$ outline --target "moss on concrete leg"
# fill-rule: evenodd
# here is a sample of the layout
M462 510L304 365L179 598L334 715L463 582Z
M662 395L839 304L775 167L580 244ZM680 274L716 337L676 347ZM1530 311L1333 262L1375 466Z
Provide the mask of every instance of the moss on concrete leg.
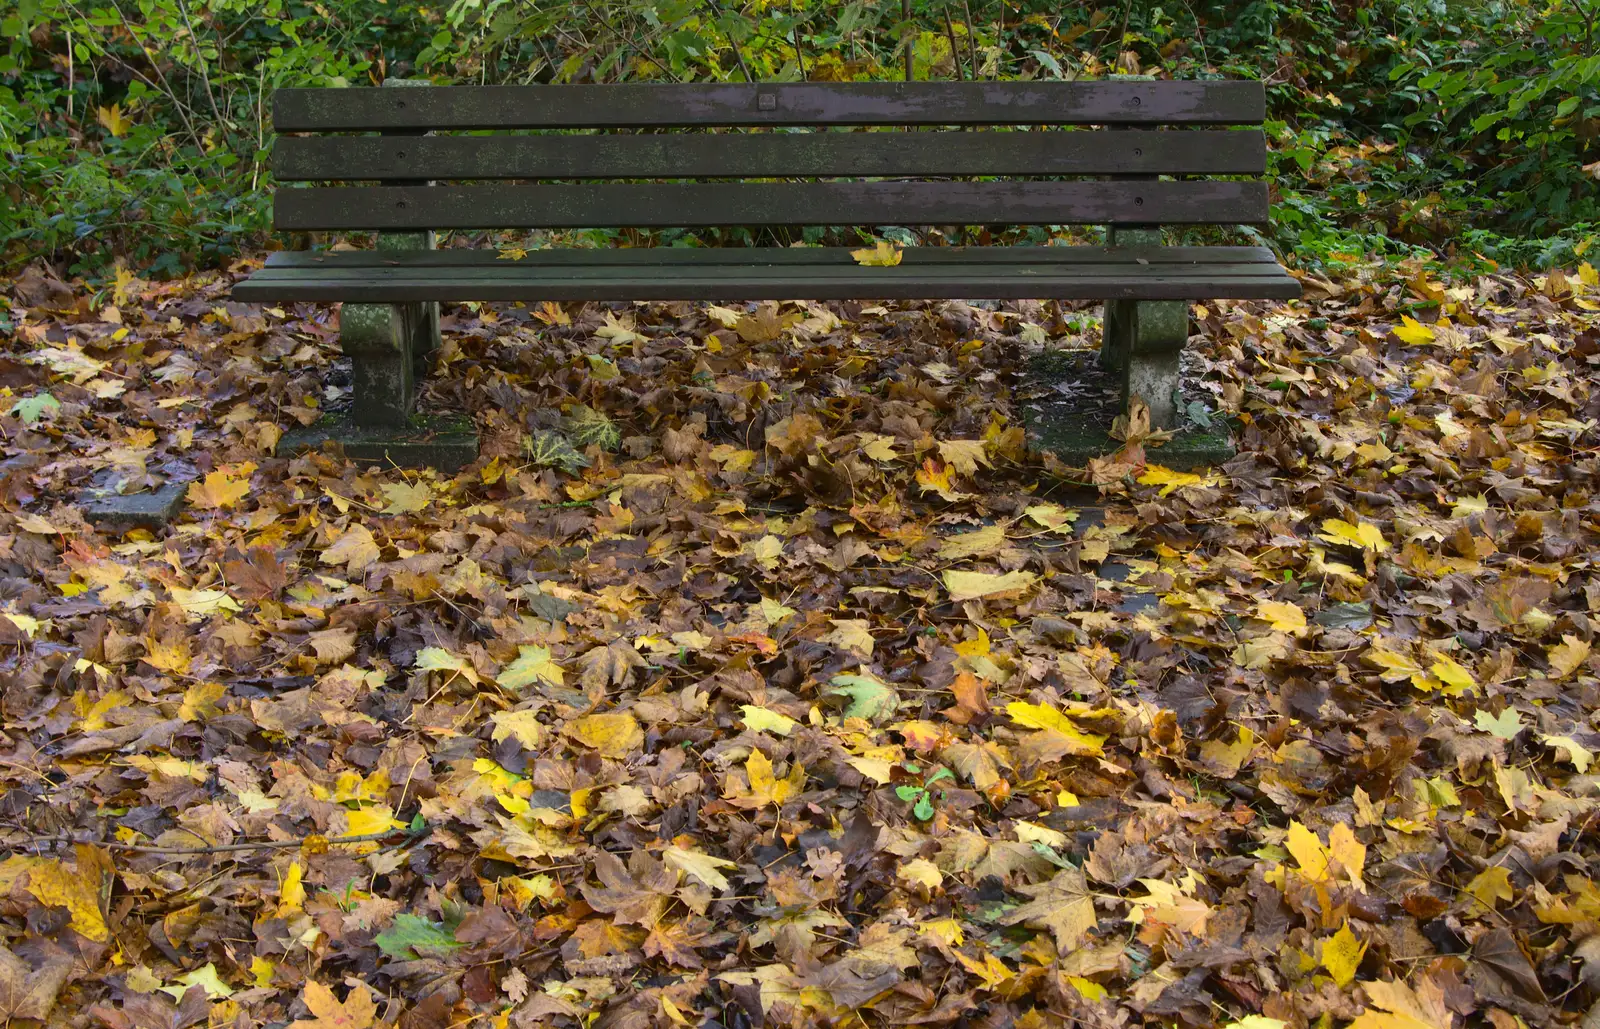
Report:
M346 303L341 309L340 340L342 348L352 361L353 377L352 420L356 425L376 427L402 427L408 424L413 405L414 377L409 334L399 305Z

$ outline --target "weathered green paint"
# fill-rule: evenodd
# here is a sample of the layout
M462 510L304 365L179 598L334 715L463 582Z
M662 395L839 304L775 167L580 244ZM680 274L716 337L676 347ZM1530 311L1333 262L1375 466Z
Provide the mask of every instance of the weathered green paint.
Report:
M1101 357L1102 365L1112 370L1119 370L1125 366L1128 340L1125 328L1131 317L1130 301L1107 300L1104 310ZM1159 248L1163 242L1163 232L1158 226L1112 226L1107 228L1107 243L1109 247Z
M1066 82L738 83L464 86L409 90L402 97L376 88L302 88L278 90L272 99L276 132L454 129L619 128L760 125L935 125L1030 124L1260 125L1266 114L1264 85L1258 81L1181 81Z
M358 463L406 467L431 467L453 472L477 460L479 440L473 421L461 416L413 416L399 426L363 426L341 416L326 416L311 426L290 431L279 442L278 453L291 454L320 449L327 443L335 443L347 458Z
M936 181L673 183L304 187L277 190L273 215L278 230L360 230L744 226L767 225L1096 224L1156 221L1166 224L1264 224L1268 218L1268 193L1264 181L1203 180L1131 182L1005 180L987 181Z
M859 267L851 254L856 247L649 247L613 249L585 248L555 248L531 251L512 262L493 250L458 249L408 252L367 250L325 251L279 251L267 256L267 268L342 269L384 267L425 267L429 272L467 267L626 267L668 265L676 267L729 266L734 268L826 264L848 269ZM1188 246L1112 247L1088 246L962 246L915 247L902 250L900 267L948 264L1006 265L1015 264L1062 265L1183 265L1195 272L1207 272L1216 267L1240 264L1263 265L1262 274L1284 274L1272 252L1266 247L1202 247Z
M233 291L239 300L379 303L415 299L447 301L554 301L681 300L859 299L864 300L967 298L1008 299L1142 299L1285 298L1299 295L1292 279L1277 276L1227 277L1198 273L1168 276L1075 275L1070 270L1048 275L1027 275L1014 270L951 266L907 276L892 268L864 268L854 272L789 271L778 275L712 266L691 275L644 267L628 275L539 275L534 269L465 276L430 275L420 270L377 269L356 276L322 277L310 272L254 277Z
M400 137L283 137L273 147L273 171L279 181L396 180L405 178L480 180L709 178L1155 174L1259 175L1265 173L1266 147L1261 131L1068 130L1023 132L948 131L582 135Z

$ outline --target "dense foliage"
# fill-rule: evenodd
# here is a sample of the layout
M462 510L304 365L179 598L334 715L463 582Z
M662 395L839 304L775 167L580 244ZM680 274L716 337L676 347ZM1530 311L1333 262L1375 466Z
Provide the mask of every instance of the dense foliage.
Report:
M100 0L21 0L0 23L0 141L10 167L0 207L0 241L10 267L44 254L91 270L117 251L154 275L219 262L267 233L269 93L282 85L373 83L395 73L452 82L901 78L908 56L916 78L1063 78L1134 73L1176 77L1261 77L1270 84L1277 201L1274 243L1313 262L1427 246L1533 265L1571 258L1600 217L1600 39L1600 0L1367 0L1358 3L1219 0L1171 5L1142 0L1102 8L1037 1L914 0L905 11L895 3L755 0L743 6L711 0L593 0L577 5L520 0L456 0L444 6L401 0Z

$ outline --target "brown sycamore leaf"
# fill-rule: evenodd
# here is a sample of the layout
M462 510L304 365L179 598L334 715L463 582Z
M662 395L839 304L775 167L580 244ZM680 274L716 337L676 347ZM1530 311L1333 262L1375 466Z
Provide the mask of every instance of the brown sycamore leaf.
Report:
M1082 870L1067 867L1058 872L1055 877L1042 884L1018 886L1018 891L1034 899L1003 916L1000 921L1008 925L1023 923L1051 931L1059 951L1065 953L1079 946L1097 923L1092 894Z
M370 991L364 984L351 987L343 1003L337 999L330 988L314 980L307 980L301 998L314 1017L293 1022L290 1029L369 1029L376 1019L377 1007Z

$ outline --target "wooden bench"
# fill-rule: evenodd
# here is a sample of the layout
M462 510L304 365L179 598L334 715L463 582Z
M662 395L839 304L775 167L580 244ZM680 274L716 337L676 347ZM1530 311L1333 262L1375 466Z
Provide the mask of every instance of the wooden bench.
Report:
M1188 300L1293 298L1300 288L1265 247L1162 246L1162 226L1263 224L1269 213L1265 172L1264 91L1259 82L1118 80L1105 82L696 84L284 89L274 96L274 173L280 182L350 183L279 189L273 203L279 231L377 232L376 250L278 252L232 291L238 300L343 302L339 338L355 369L350 422L377 443L411 432L415 374L438 341L438 302L471 301L1056 298L1106 301L1103 360L1123 375L1125 401L1142 397L1157 428L1176 425L1179 354L1188 334ZM435 230L557 229L602 227L999 226L1064 224L1109 225L1108 246L924 246L907 248L897 267L860 266L845 247L541 249L513 262L493 250L435 249Z

